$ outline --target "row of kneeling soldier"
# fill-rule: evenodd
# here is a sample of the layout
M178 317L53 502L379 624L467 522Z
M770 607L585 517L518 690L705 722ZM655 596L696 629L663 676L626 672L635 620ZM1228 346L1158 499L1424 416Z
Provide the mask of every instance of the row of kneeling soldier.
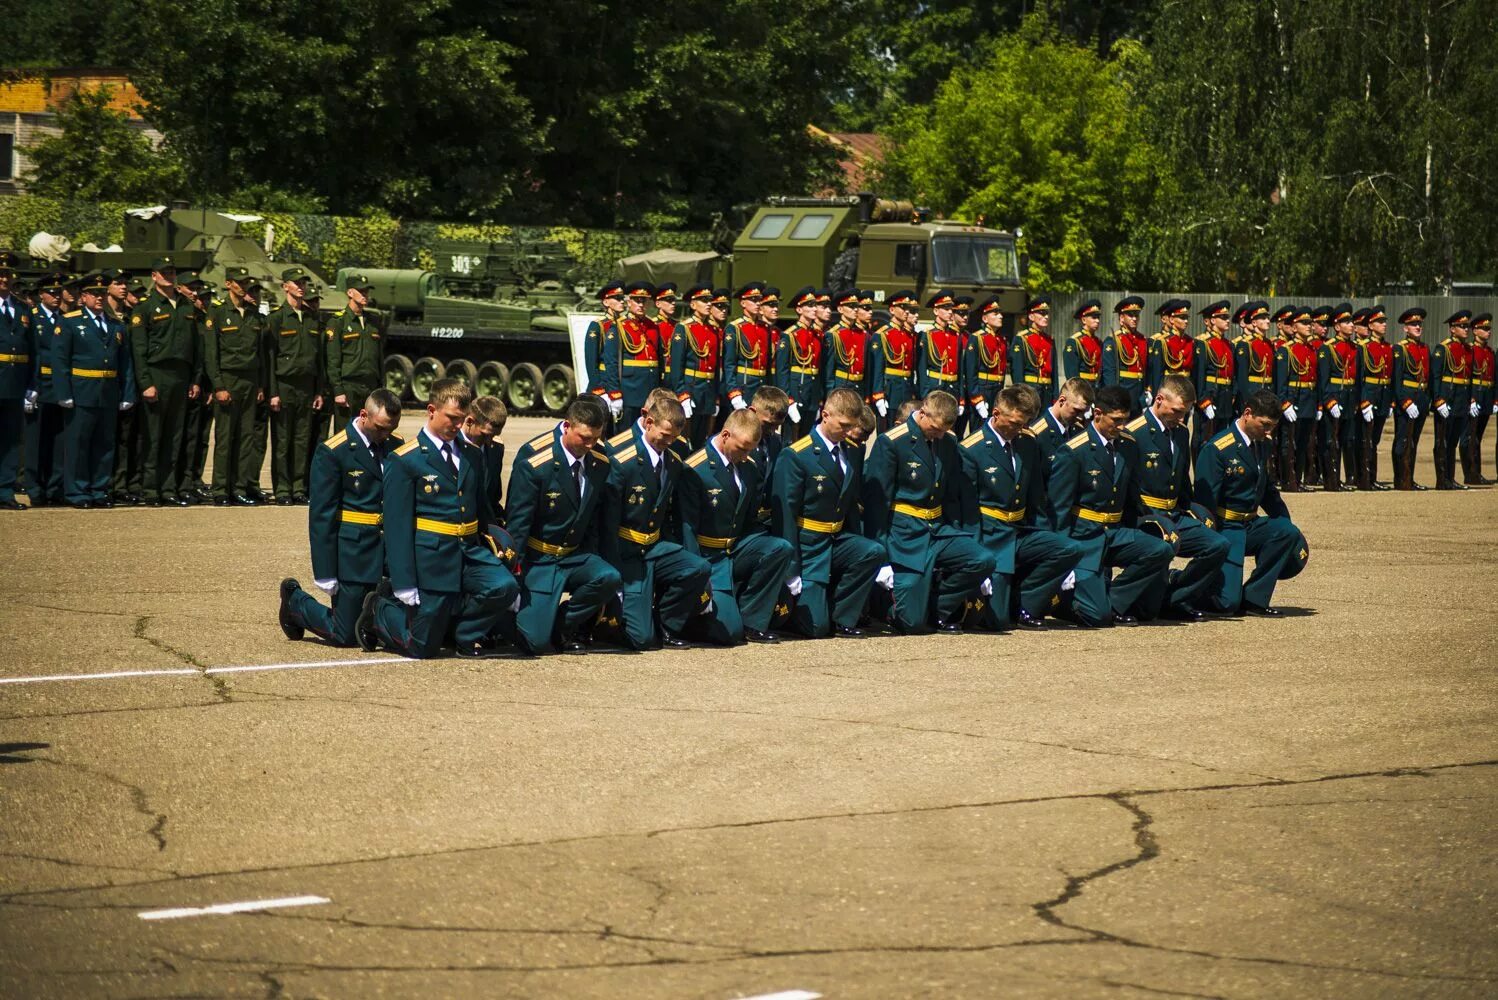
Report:
M780 636L857 637L872 629L907 633L1043 629L1049 616L1084 628L1245 613L1271 615L1274 587L1306 566L1308 546L1267 473L1271 442L1285 410L1270 388L1252 390L1232 419L1193 455L1185 420L1199 402L1191 380L1168 374L1137 417L1129 390L1068 378L1047 409L1035 389L1022 385L1000 389L977 425L959 437L960 400L941 388L906 402L877 435L877 416L857 390L836 386L820 401L807 435L784 441L793 400L776 386L762 386L695 451L681 440L692 418L673 391L656 389L619 433L605 437L610 411L598 395L578 395L557 425L517 449L506 490L501 488L503 406L450 378L434 382L423 428L408 442L393 438L401 404L386 390L374 390L345 431L321 444L314 465L309 523L314 583L333 598L329 608L288 577L281 585L279 622L288 639L312 632L326 642L427 658L452 645L462 656L583 651L596 643L631 649L778 641Z
M149 283L115 269L87 275L56 274L16 290L10 256L0 253L0 509L24 509L15 497L23 484L31 507L190 506L211 501L221 506L307 503L310 462L336 411L341 426L352 416L346 401L363 399L381 381L379 326L364 316L369 281L357 275L348 282L348 306L323 322L319 314L320 291L304 269L290 266L281 275L283 302L278 308L261 310L259 284L244 267L227 267L222 289L215 290L192 272L178 272L170 255L154 261ZM111 419L80 419L70 410L103 408L75 397L80 380L113 381L120 396ZM75 351L94 351L89 336L107 331L116 344L117 364L80 364ZM263 492L259 478L269 442L272 492ZM212 442L213 482L203 481Z

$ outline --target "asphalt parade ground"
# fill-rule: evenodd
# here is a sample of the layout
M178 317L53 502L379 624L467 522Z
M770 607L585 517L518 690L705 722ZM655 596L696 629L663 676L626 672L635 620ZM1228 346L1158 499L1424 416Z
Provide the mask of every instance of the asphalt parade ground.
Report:
M1000 636L890 637L646 653L417 662L285 640L276 625L278 580L309 577L304 508L0 512L0 953L0 995L7 997L909 997L1492 997L1498 990L1498 687L1493 595L1498 587L1498 490L1316 494L1288 498L1313 548L1310 567L1276 594L1285 617ZM503 434L512 451L546 424L517 418Z

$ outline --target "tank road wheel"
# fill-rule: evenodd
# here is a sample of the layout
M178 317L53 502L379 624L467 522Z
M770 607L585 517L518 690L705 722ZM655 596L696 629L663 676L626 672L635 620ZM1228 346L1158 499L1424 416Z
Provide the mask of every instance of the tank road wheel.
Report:
M418 358L414 365L411 381L411 394L419 402L426 403L429 398L432 383L444 377L445 371L445 365L439 359L429 356Z
M474 385L476 395L485 396L493 396L504 399L507 385L509 380L509 371L507 366L500 362L494 361L486 361L478 369Z
M568 365L554 364L547 368L542 381L543 386L542 391L543 403L550 413L560 416L577 391L577 385L573 371Z
M517 413L531 410L536 407L540 396L542 384L542 373L536 365L529 363L522 363L515 366L510 375L507 388L507 399L512 411Z
M403 401L409 398L412 381L413 365L409 357L399 354L392 354L385 359L383 375L385 387Z
M458 379L471 388L475 385L477 378L477 368L472 362L465 359L457 359L446 363L446 376Z

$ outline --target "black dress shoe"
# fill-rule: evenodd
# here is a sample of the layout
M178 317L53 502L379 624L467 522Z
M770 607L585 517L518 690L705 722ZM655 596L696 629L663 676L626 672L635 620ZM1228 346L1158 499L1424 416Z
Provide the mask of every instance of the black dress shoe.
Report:
M375 609L379 596L372 592L365 597L360 614L355 625L355 635L361 649L367 652L375 652L379 646L379 637L375 625Z
M1117 626L1132 626L1138 624L1138 618L1131 615L1119 613L1115 613L1112 618L1113 624Z
M168 505L165 499L160 497L152 498L143 500L143 505L151 507L163 507Z
M960 633L963 629L961 624L957 622L937 622L935 626L935 631L946 633Z
M1279 617L1282 613L1274 608L1245 603L1241 607L1242 614L1260 617Z
M472 659L492 658L496 651L481 641L457 643L455 652L459 658Z
M128 492L123 495L123 498L116 498L117 505L125 506L138 506L143 504L144 500L140 494L132 492Z
M839 625L835 625L833 631L833 636L840 638L861 638L865 635L864 631L858 628Z
M575 638L563 638L558 645L559 652L567 654L582 654L587 653L588 649L587 644Z
M1043 617L1035 615L1021 608L1015 625L1020 628L1030 630L1041 630L1045 628Z
M0 509L15 510L23 510L27 508L16 500L12 499L0 500Z
M187 492L178 495L179 506L196 506L204 502L195 493Z
M179 496L162 497L163 504L167 506L187 507L192 505L186 498Z
M291 618L289 603L292 595L301 589L297 581L293 578L285 578L280 585L280 601L278 618L280 627L288 640L296 641L304 638L305 630L302 626L295 624Z
M75 509L84 510L91 509L93 505L90 501L69 501L69 506Z
M246 490L246 495L257 503L263 505L273 503L273 497L261 490L257 489Z
M193 488L194 489L190 492L204 502L211 500L213 496L211 489L208 486L200 485Z
M1206 616L1203 612L1185 605L1178 604L1170 607L1164 616L1174 620L1195 622L1204 620Z
M116 506L113 500L107 498L100 500L95 500L91 501L93 507L103 509L111 509Z
M296 505L307 505L311 502L309 496L305 493L299 493L294 494L292 497L292 502Z
M779 642L778 637L768 632L745 628L745 638L748 642L764 644L775 644Z
M1371 489L1375 491L1387 491L1392 490L1390 486L1386 484L1375 482L1371 483Z
M280 496L275 499L274 504L280 506L291 506L296 504L293 498L289 496Z
M233 504L239 506L257 506L260 504L251 497L241 494L235 494L232 498Z
M235 502L234 498L230 497L224 497L220 496L213 499L213 506L224 507L234 506Z
M662 629L660 636L661 648L674 649L689 648L691 643Z
M32 508L38 508L47 506L49 501L44 497L29 498L29 506Z

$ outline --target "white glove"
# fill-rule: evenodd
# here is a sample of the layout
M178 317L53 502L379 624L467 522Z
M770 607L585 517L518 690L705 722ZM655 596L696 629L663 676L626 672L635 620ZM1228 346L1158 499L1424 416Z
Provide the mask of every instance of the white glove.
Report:
M891 565L886 564L879 569L875 576L874 583L892 592L894 584L894 573Z
M331 596L335 596L339 588L339 582L335 579L314 579L314 585Z
M419 591L417 588L394 590L394 597L403 604L409 606L417 606L420 604Z
M118 408L120 412L126 412L133 408L134 403L131 401L120 401Z
M1084 423L1092 421L1093 413L1093 408L1089 405L1087 409L1084 412L1082 418Z
M1060 587L1060 591L1065 591L1074 590L1076 583L1076 578L1075 571L1071 571L1063 581Z
M983 580L980 586L980 595L985 597L992 596L993 590L992 578L988 577Z
M959 402L957 410L959 417L965 412L966 407L966 403Z
M976 411L981 418L986 420L989 416L990 410L988 403L982 400L978 400L974 405Z
M1317 422L1321 421L1324 416L1324 411L1317 407L1316 414L1316 418Z
M1291 404L1284 408L1284 418L1291 423L1298 421L1298 413L1294 405Z
M34 398L34 394L29 394L24 398L23 405L23 409L26 414L30 414L35 412L38 407Z
M521 597L518 593L508 610L513 613L519 611L521 604Z
M1418 418L1419 414L1419 410L1415 403L1411 402L1404 408L1408 417L1412 419Z
M1340 419L1342 415L1342 411L1339 403L1334 401L1330 409L1330 414L1333 419Z
M622 398L616 399L610 398L608 401L608 406L613 418L617 421L622 417L623 409Z
M1363 408L1361 412L1365 423L1372 423L1374 419L1374 414L1372 405L1367 407Z
M715 401L713 411L713 415L716 416L721 412L721 404Z
M889 407L886 399L882 398L875 402L875 407L880 417L888 417ZM1498 412L1498 407L1495 407L1495 412Z
M693 401L690 398L681 402L681 404L685 415L688 420L693 419L694 409L695 409Z
M73 399L67 399L60 401L59 405L64 408L74 408L75 403Z
M786 582L786 588L792 596L798 596L802 593L803 587L802 577L798 575Z
M1450 416L1450 405L1444 402L1437 406L1437 413L1444 419ZM69 401L64 403L64 405L69 405L71 401Z
M1498 415L1498 403L1495 403L1492 408L1492 415Z
M1215 406L1208 402L1203 412L1206 419L1211 420L1215 419Z
M742 394L731 399L731 404L735 410L744 410L748 405Z
M1143 402L1146 407L1151 405L1153 400L1153 395L1150 390L1146 389L1143 396Z
M1477 417L1480 412L1480 404L1474 400L1470 404L1470 416Z
M787 415L791 422L797 424L801 423L801 413L798 406L795 402L791 402L787 408Z

